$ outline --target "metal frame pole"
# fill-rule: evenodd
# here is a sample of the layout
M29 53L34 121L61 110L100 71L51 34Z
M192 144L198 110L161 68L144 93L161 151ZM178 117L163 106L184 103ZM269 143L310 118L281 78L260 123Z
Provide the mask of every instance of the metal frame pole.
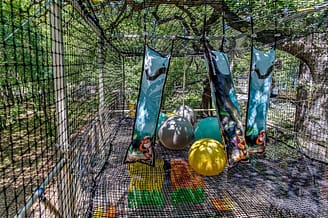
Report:
M25 207L21 208L14 218L22 218L28 215L28 211L40 196L42 196L44 190L52 179L53 179L53 177L57 175L58 171L60 171L64 165L65 163L64 159L61 160L61 161L57 163L57 164L54 168L48 175L39 187L33 194L32 196L27 202L24 206Z
M70 160L70 150L68 134L68 122L66 102L66 84L64 70L64 49L62 35L62 13L61 9L62 5L62 0L54 0L50 6L50 25L52 48L52 54L54 81L56 112L57 141L59 148L63 151L65 160L67 161L63 168L59 173L57 181L58 192L59 210L63 217L74 217L73 184L72 174L70 168L71 165Z

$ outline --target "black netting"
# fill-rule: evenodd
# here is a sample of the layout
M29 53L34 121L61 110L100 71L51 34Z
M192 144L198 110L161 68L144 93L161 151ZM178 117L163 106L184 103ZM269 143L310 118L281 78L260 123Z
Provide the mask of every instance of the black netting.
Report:
M202 195L196 192L192 194L181 192L177 196L170 176L172 164L170 161L176 159L187 159L188 149L181 151L169 151L161 146L155 147L158 155L158 162L164 161L163 165L151 171L139 170L138 175L131 175L131 171L135 166L122 165L121 161L124 157L125 148L120 145L129 143L130 137L132 120L121 120L119 130L112 144L113 149L106 168L96 184L95 191L88 213L94 217L101 213L105 218L106 211L115 211L117 217L152 217L156 216L171 217L214 217L218 216L229 217L315 217L325 214L326 201L325 196L325 180L327 167L317 162L311 162L294 149L272 140L265 157L253 158L247 163L243 163L214 177L204 177L204 199L196 198ZM148 197L141 193L138 197L128 196L128 191L136 178L140 182L144 179L151 181L152 177L163 177L160 199ZM149 186L155 186L153 182ZM185 182L181 182L182 187Z
M0 217L253 217L328 217L327 184L328 180L327 117L327 3L322 1L183 1L179 0L163 1L131 1L53 1L1 0L0 8ZM215 114L204 56L203 40L207 40L211 50L218 50L222 47L228 56L243 120L245 124L252 42L256 48L266 50L275 45L276 52L267 123L268 145L264 154L250 157L249 161L241 162L231 169L225 168L221 174L209 177L197 175L188 164L188 147L181 151L168 150L159 143L155 146L156 158L155 168L140 164L123 164L124 156L131 139L142 68L144 42L165 56L172 50L172 58L163 97L162 112L169 113L182 104L191 106L195 111L197 121Z

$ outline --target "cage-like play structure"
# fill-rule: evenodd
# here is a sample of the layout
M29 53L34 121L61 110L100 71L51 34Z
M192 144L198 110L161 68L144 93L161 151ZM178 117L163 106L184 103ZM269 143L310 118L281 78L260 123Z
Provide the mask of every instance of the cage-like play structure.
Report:
M328 217L328 94L327 90L328 64L328 3L322 0L304 1L290 1L168 0L124 0L120 1L100 0L46 0L36 1L14 0L1 0L0 6L0 217ZM188 152L195 139L179 150L167 149L158 138L157 129L153 137L153 149L155 157L152 164L136 162L124 163L138 120L142 115L140 108L140 91L143 86L141 74L145 71L145 45L162 55L171 54L164 84L157 103L161 113L169 116L179 106L189 105L194 111L193 129L206 117L218 117L221 112L217 107L222 99L218 92L222 88L220 79L214 84L211 70L220 69L206 58L207 50L225 52L234 85L242 126L249 122L251 99L251 68L253 47L265 51L274 48L275 54L272 77L264 105L268 109L265 115L266 144L264 153L251 155L230 167L226 166L221 173L213 176L204 176L195 172L188 161ZM158 112L153 120L158 123Z

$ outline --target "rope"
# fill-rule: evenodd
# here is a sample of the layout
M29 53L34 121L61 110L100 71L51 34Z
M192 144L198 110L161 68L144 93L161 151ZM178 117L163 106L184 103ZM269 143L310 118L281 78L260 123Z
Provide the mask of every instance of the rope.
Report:
M157 22L155 18L153 22L154 27L153 28L152 41L153 47L156 48L156 32Z
M144 11L143 17L144 27L143 33L144 35L144 45L146 45L147 41L147 34L146 30L147 32L146 22L146 18L147 14L146 9L146 0L143 1Z
M275 16L274 20L275 24L273 25L275 25L274 32L274 49L276 48L277 42L277 16ZM277 0L275 0L274 3L275 12L277 15Z
M183 118L185 114L185 109L184 111L185 105L185 93L186 77L186 60L187 56L186 52L187 54L186 43L186 39L184 39L184 59L183 74ZM184 38L186 35L186 30L184 26L183 30L184 28Z
M224 2L224 0L222 0L222 29L223 35L222 33L222 38L220 50L222 53L224 49L223 46L224 48L225 36L225 25L224 12L223 8Z

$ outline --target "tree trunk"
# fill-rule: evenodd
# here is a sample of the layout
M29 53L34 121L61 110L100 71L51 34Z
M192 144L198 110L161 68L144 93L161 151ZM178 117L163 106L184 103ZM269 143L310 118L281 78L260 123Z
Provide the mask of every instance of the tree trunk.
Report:
M303 61L300 66L300 70L297 93L296 111L295 118L295 131L298 133L296 138L297 142L302 149L302 151L312 158L318 159L328 163L328 148L327 144L328 138L328 133L327 129L328 125L328 93L327 89L328 75L328 55L326 39L326 34L316 34L318 35L313 35L301 41L299 41L304 50L298 53L299 58Z

